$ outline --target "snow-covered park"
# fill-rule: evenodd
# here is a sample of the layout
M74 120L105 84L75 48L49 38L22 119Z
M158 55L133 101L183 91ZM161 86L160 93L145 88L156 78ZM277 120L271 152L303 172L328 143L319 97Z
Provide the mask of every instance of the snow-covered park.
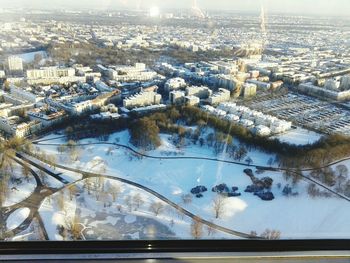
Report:
M112 189L116 195L110 196L97 196L93 190L87 190L88 178L74 185L79 189L76 195L70 197L69 190L62 190L44 201L39 210L41 216L49 236L50 240L68 240L73 237L68 237L59 231L59 226L63 226L69 230L72 221L78 220L84 239L89 240L101 240L112 239L116 240L129 239L164 239L191 238L191 219L182 214L156 197L135 187L109 179L105 179L101 182L106 190ZM230 238L229 234L209 232L209 237L226 238ZM90 183L94 183L99 178L92 178ZM203 232L208 233L209 230L203 228Z
M272 138L276 138L280 140L281 142L285 142L290 144L301 145L311 144L317 142L322 136L321 134L298 127L296 129L292 129L286 132L272 137Z
M29 208L19 208L12 213L11 213L6 222L6 226L8 230L11 230L17 227L29 216L30 210Z
M141 157L126 148L106 143L118 143L137 149L130 144L128 130L112 134L105 143L93 138L83 139L77 142L80 146L74 146L75 152L73 159L69 151L63 152L58 152L58 145L68 143L64 138L51 139L43 142L52 145L40 144L36 145L38 151L57 156L57 163L67 166L77 168L83 171L93 172L116 177L124 178L147 187L153 190L198 216L215 224L246 233L254 231L259 235L267 229L281 231L281 238L347 238L350 234L350 210L346 208L349 202L334 195L330 197L310 197L307 191L310 181L302 180L294 186L291 181L287 181L281 172L275 171L257 171L253 169L254 174L257 178L270 177L274 180L271 189L275 198L271 201L263 201L257 196L244 191L248 185L252 183L250 178L242 171L248 166L217 161L188 158L183 157L202 157L217 158L223 160L233 160L225 153L215 155L212 148L205 145L187 144L180 148L174 145L169 135L161 133L161 146L155 150L145 153L156 158ZM90 227L86 231L86 237L103 238L103 230L99 235L93 234L93 228L103 225L116 228L121 221L124 225L143 217L153 220L168 227L170 238L189 238L191 220L185 217L181 220L166 210L159 216L150 215L146 204L141 210L128 212L123 206L123 212L118 211L118 204L125 206L125 202L112 202L111 206L105 207L88 195L84 189L84 182L80 181L77 185L80 190L80 196L67 201L68 196L64 195L68 213L79 214L85 227ZM57 224L64 224L64 212L57 208L57 203L54 196L50 200L46 199L40 210L50 237L54 239L62 239L57 230ZM223 211L217 219L212 204L219 194L211 191L212 187L224 183L230 187L237 186L240 196L224 198ZM255 165L264 165L275 156L253 149L247 153ZM208 189L200 199L192 195L192 201L184 203L184 196L190 194L191 188L202 184ZM132 232L124 234L123 238L143 238L144 231L139 229ZM122 194L119 200L124 200L127 193L138 190L128 185L121 185ZM283 190L286 185L290 185L294 194L287 196L283 194ZM145 204L155 197L145 193L141 193ZM213 237L220 238L238 238L221 233ZM165 159L172 156L182 158L178 159ZM177 220L171 228L170 224L171 220Z
M32 194L36 187L36 183L34 177L28 172L27 171L27 176L24 176L23 173L21 166L14 162L8 184L8 188L5 194L4 195L4 200L2 204L5 207L7 207L18 203L22 201L28 197Z

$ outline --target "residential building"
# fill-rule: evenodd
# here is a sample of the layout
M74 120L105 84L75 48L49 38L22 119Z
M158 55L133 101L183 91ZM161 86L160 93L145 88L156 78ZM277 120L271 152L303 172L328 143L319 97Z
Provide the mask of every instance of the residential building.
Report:
M8 69L11 74L14 73L19 73L23 72L23 61L20 57L16 56L10 56L7 61L8 63Z
M213 93L209 98L208 101L211 105L216 104L230 100L230 91L222 88L219 88L218 92Z
M212 91L207 87L203 86L189 86L191 87L187 87L185 91L186 91L186 96L195 96L201 99L206 99L212 95Z
M123 100L123 107L127 108L131 108L145 106L149 105L160 104L162 96L159 94L155 92L149 91L151 92L140 91L142 92L133 95Z
M169 99L172 105L173 104L183 104L185 101L185 92L177 90L174 90L169 93Z

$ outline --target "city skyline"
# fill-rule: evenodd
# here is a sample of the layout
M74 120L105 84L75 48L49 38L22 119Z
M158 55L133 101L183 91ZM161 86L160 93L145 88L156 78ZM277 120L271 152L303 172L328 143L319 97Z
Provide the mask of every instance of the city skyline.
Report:
M169 9L190 9L196 4L200 9L207 10L222 10L248 12L259 12L262 5L268 13L291 13L321 15L346 15L350 9L350 2L345 0L336 0L332 1L322 0L317 1L317 6L313 0L285 0L281 1L273 0L258 0L236 1L216 0L218 1L202 0L193 1L187 0L168 0L164 1L156 0L98 0L92 0L87 3L80 1L56 0L50 1L49 7L46 0L32 0L28 1L18 0L0 0L1 6L8 8L15 8L22 7L26 8L43 9L89 9L108 10L123 9L146 10L155 6L159 7L161 11Z

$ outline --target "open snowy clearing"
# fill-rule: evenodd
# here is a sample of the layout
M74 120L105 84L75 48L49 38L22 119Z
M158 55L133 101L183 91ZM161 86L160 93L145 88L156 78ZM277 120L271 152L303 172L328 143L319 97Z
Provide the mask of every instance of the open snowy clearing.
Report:
M298 127L295 129L290 130L285 133L275 136L271 138L276 138L280 140L281 142L285 142L290 144L301 145L311 144L314 143L319 140L322 136L321 134L311 131Z
M11 213L6 222L6 226L8 230L11 230L17 227L29 216L30 210L29 208L19 208L17 209Z
M180 204L193 213L217 224L242 232L248 233L255 230L259 235L267 228L281 231L281 238L344 238L350 236L350 210L345 208L350 204L346 201L336 197L326 198L322 197L312 198L306 193L309 182L303 181L299 182L297 186L293 187L293 192L298 192L297 196L287 197L282 194L282 190L285 185L292 183L285 180L280 172L267 171L261 174L254 173L256 177L270 176L274 181L272 188L275 199L271 201L264 201L250 193L243 192L246 186L251 184L250 178L243 173L243 169L249 167L238 165L206 160L178 159L166 160L162 159L139 158L124 148L101 144L103 145L88 145L79 147L80 155L79 161L68 163L69 157L67 153L63 153L58 159L61 164L79 168L86 171L98 172L131 180L153 189L176 203ZM193 145L178 149L167 139L169 135L162 135L162 147L146 154L162 157L166 153L172 152L173 157L179 150L184 153L180 156L192 156L196 153L201 156L214 157L213 152L209 147ZM219 219L215 219L211 201L218 195L210 191L212 186L225 182L229 187L237 185L242 196L225 198L225 211ZM202 198L193 198L192 204L182 204L182 195L190 192L191 188L198 185L204 185L209 189ZM265 164L271 156L258 151L248 152L255 164ZM110 136L108 141L128 144L128 131L123 131ZM40 149L48 153L57 154L57 146L37 145ZM90 138L79 141L79 143L97 142L99 140ZM63 139L51 140L50 143L64 143ZM224 154L218 157L228 158Z
M27 179L24 177L22 172L21 167L19 164L15 163L13 167L13 171L11 173L11 177L9 180L7 193L5 195L5 199L3 203L4 208L5 207L10 206L18 203L29 197L32 194L36 187L36 182L34 176L30 173Z

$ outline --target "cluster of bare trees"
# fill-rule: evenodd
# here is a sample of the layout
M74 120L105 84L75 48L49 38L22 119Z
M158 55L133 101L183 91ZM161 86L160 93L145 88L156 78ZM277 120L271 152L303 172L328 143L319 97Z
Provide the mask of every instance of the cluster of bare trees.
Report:
M251 231L250 234L253 237L261 237L265 239L274 240L280 239L281 237L281 232L279 230L275 230L265 229L266 230L259 235L258 234L256 231Z
M200 239L206 235L209 237L211 237L215 235L216 231L211 225L207 225L204 227L203 223L198 219L200 218L193 218L191 223L190 228L191 236L195 239Z
M87 191L88 195L92 195L95 197L96 201L100 201L103 202L104 206L106 207L111 205L111 202L116 202L119 196L122 191L122 189L120 185L110 183L110 181L105 182L105 178L101 176L96 176L98 177L88 177L88 178L84 180L84 184L83 188Z
M66 144L62 144L57 147L57 151L62 155L63 153L67 153L68 154L68 158L67 158L70 162L74 162L79 160L81 156L81 151L79 147L77 146L75 141L71 140L69 140Z
M14 178L14 173L15 163L14 159L17 151L30 150L33 148L30 142L26 140L21 138L14 137L7 140L0 141L0 205L3 205L5 199L8 193L10 180L15 181L19 178ZM28 166L22 166L21 170L24 178L27 182L29 182L31 174Z
M57 228L58 233L62 236L64 240L85 240L84 232L87 228L81 221L80 216L77 214L71 215L67 215L67 212L65 215L64 221L64 225L58 225Z
M164 211L165 206L164 206L162 202L152 202L149 207L149 211L154 213L155 216L157 216Z
M330 187L334 187L336 191L350 197L350 179L348 178L349 174L349 171L346 165L339 164L334 169L331 167L325 167L327 168L313 170L310 174L310 176ZM308 189L309 194L314 197L319 195L323 195L323 193L319 191L316 186L310 185Z

